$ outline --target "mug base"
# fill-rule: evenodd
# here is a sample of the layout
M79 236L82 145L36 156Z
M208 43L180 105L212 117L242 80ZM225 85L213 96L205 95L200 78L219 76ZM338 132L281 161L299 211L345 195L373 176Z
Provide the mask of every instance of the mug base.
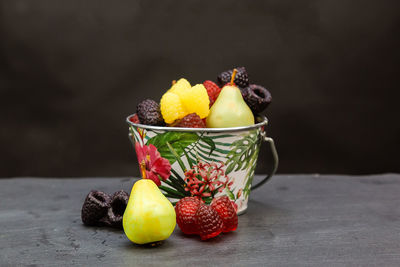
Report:
M236 214L239 216L245 214L247 211L247 206L245 209L241 210Z

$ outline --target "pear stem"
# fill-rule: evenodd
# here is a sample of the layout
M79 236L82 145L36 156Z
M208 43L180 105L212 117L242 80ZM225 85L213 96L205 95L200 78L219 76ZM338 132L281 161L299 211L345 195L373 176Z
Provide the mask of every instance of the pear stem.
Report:
M172 80L172 85L176 84L176 80Z
M234 80L237 73L237 69L235 68L233 71L231 78L230 85L233 86L234 84Z
M140 163L141 174L142 172L142 178L144 179L148 178L146 176L146 164L144 160Z

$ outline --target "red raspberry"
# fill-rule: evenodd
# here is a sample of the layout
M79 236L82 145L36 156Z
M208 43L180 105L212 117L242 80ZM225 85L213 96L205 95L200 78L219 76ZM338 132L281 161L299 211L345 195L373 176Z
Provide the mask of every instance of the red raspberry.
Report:
M137 114L133 114L135 115L129 118L129 119L132 123L139 124L140 124L140 122Z
M216 211L210 206L206 205L202 203L198 209L196 215L196 223L198 231L199 234L202 240L205 240L214 237L218 235L222 232L223 226L223 222L217 211Z
M200 201L198 198L194 197L186 197L182 199L175 205L176 218L178 226L179 226L183 233L188 234L197 234L197 229L195 216L198 209L200 205Z
M203 82L203 84L207 91L210 101L210 107L212 106L218 97L220 93L221 89L220 87L213 82L209 80L207 80Z
M238 225L238 217L235 209L231 202L227 196L220 196L222 197L214 198L211 205L211 206L214 210L218 212L218 213L222 219L224 226L222 231L225 233L228 232L236 230Z
M196 128L206 128L206 126L203 120L195 113L191 113L182 118L172 125L171 126L177 127Z
M136 114L129 118L130 121L134 123L140 123L139 118L137 114Z

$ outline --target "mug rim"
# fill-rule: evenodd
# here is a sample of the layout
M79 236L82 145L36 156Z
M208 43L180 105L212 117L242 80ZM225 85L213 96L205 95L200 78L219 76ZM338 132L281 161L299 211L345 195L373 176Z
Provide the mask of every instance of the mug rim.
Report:
M128 116L127 115L126 121L130 126L134 126L140 128L150 130L175 131L184 132L219 132L233 132L249 130L258 128L264 126L268 125L268 119L263 115L258 115L255 120L259 121L259 122L253 125L247 126L233 127L225 128L195 128L175 127L157 126L147 125L134 123L129 119L132 117L137 113L135 113Z

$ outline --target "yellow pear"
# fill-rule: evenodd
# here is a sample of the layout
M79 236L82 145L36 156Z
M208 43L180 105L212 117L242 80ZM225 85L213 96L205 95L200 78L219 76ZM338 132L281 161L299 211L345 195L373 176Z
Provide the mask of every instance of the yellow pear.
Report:
M246 126L253 125L255 121L253 113L244 100L240 91L236 86L232 85L225 85L221 91L217 99L211 108L208 116L206 122L208 128L222 128L233 127Z
M130 196L126 209L123 216L123 228L128 239L137 244L142 244L151 243L167 239L172 233L176 224L176 216L174 207L171 203L162 193L154 182L149 179L141 179L136 182L133 187Z

